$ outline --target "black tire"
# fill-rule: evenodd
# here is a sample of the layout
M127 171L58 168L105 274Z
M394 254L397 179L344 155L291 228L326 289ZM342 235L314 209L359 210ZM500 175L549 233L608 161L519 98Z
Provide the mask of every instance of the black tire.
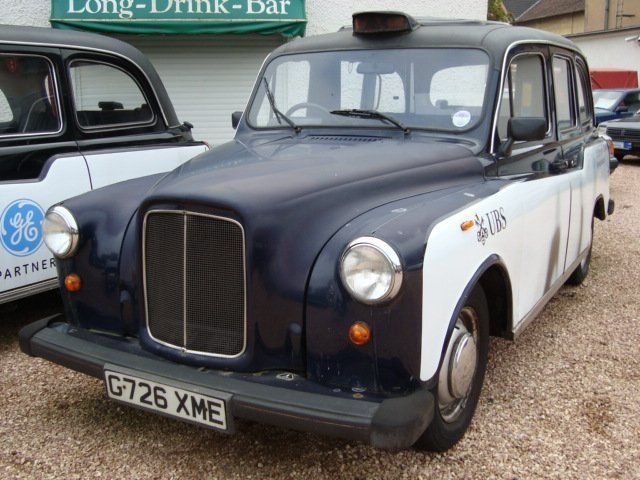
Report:
M433 420L425 432L414 445L415 449L442 452L448 450L464 436L470 424L478 402L486 370L489 345L489 315L487 302L483 289L478 285L474 289L465 303L458 318L458 322L469 311L475 312L477 321L477 330L473 333L476 340L476 363L472 379L466 395L464 399L456 400L453 404L441 405L438 384L433 391L436 399ZM446 353L450 347L448 344L440 370L449 367L445 363L447 357ZM456 405L454 418L450 416L451 405ZM440 378L440 371L437 376Z
M589 272L592 253L593 240L594 224L594 217L592 217L591 222L591 237L590 241L589 248L586 258L578 265L566 282L567 285L578 286L582 284L586 278Z
M615 153L614 155L616 159L618 159L619 162L623 162L625 155L626 154L619 153Z

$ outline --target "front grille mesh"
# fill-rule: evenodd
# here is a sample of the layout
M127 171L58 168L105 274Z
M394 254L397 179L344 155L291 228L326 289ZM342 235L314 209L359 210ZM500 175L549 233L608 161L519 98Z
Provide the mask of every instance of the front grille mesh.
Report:
M611 137L612 139L617 140L636 141L640 141L640 128L636 129L627 129L612 127L608 127L606 131L607 135Z
M237 223L221 218L181 212L152 212L147 216L145 236L145 265L146 291L149 332L154 339L188 351L223 356L236 356L244 350L245 332L244 242L242 229Z

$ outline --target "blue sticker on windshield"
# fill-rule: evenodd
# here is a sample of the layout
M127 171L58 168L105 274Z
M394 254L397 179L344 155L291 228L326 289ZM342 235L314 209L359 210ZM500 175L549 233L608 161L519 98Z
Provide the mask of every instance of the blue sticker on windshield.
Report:
M44 217L44 213L40 205L33 201L28 199L21 199L13 202L6 207L0 219L0 227L1 225L0 237L3 247L11 254L17 256L25 256L37 251L42 242L42 224Z

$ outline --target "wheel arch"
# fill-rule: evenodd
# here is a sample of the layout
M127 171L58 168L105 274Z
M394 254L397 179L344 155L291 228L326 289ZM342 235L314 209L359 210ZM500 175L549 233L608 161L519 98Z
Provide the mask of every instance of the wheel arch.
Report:
M490 336L513 339L512 331L513 321L512 323L513 299L511 281L506 268L498 257L497 260L486 268L477 281L484 291L489 310Z
M492 254L480 265L468 282L454 309L448 325L446 334L441 348L440 359L436 373L440 370L445 354L446 348L450 340L457 318L465 303L477 286L482 287L489 309L489 315L490 335L513 340L512 327L513 297L510 278L506 267L501 257L496 254ZM430 384L436 381L437 373L429 380Z

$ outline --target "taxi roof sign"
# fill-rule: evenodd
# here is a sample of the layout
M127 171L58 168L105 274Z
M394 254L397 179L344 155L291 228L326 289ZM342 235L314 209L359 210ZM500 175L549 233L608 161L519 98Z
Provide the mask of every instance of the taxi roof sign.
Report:
M370 11L366 12L361 12L353 14L353 29L354 35L361 35L385 33L400 33L413 31L419 26L419 22L409 15L402 12L382 11Z

